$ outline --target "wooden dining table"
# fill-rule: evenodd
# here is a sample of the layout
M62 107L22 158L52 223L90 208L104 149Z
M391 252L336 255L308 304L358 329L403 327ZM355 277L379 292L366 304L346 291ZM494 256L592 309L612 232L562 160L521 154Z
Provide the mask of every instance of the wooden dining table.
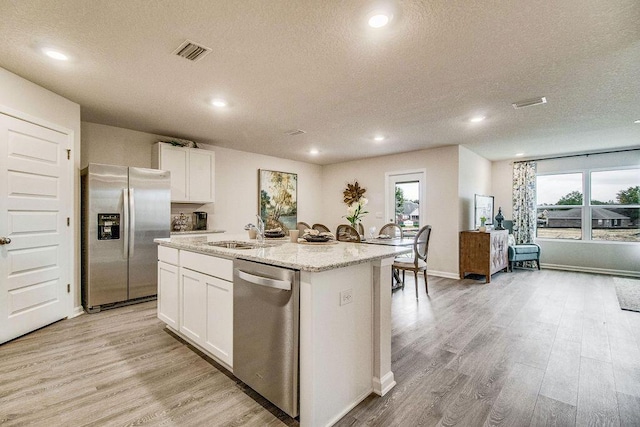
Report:
M361 241L361 243L370 244L382 245L395 246L412 246L414 243L414 237L392 238L384 238L376 237L374 238L369 238ZM395 278L395 283L392 284L392 291L403 287L404 285L403 281L400 278L398 270L392 269L394 280Z

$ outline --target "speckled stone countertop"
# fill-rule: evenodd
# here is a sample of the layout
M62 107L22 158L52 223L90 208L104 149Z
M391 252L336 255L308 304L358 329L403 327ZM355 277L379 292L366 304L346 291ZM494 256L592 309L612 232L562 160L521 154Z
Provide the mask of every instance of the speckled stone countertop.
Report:
M212 230L199 230L181 231L183 232L177 231L172 231L171 230L170 235L185 235L202 234L219 233L223 233L226 231L224 230L218 230L214 229Z
M286 239L266 239L265 242L271 246L252 249L228 249L208 245L207 242L229 240L255 243L257 240L249 240L247 234L210 234L203 236L174 236L162 239L155 239L155 242L161 245L173 248L229 258L236 258L300 270L314 272L324 271L372 261L411 252L412 247L388 246L340 242L330 245L314 245L291 243Z

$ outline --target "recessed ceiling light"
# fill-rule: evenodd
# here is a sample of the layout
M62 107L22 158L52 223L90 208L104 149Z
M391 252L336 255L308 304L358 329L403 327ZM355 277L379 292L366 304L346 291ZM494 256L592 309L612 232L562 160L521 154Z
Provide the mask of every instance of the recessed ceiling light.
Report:
M520 157L524 156L524 153L516 153L515 155L516 157Z
M319 150L317 149L312 149L308 152L310 153L308 154L315 155L319 154Z
M380 135L376 135L374 138L375 141L382 141L386 138L384 136Z
M65 61L69 59L68 56L58 51L50 49L43 49L43 53L53 59L59 60L61 61Z
M635 120L634 123L636 124L640 124L640 118L639 120Z
M213 106L218 107L225 107L228 105L226 101L222 99L215 99L211 102Z
M369 26L373 28L380 28L386 26L389 22L390 18L388 15L379 13L370 17L368 21Z
M469 121L473 123L477 123L482 121L485 120L486 117L484 116L474 116L476 117L472 117Z

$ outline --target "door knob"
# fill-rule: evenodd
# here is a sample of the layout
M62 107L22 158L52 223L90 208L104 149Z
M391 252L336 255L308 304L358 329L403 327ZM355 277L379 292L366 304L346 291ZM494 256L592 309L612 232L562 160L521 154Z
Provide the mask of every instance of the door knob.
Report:
M7 237L0 237L0 245L10 244L11 243L11 239Z

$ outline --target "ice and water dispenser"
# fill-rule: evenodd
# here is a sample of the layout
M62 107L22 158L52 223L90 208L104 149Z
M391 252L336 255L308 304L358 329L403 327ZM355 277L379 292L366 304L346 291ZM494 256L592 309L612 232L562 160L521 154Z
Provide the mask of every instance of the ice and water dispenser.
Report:
M98 213L98 240L112 240L120 238L120 213Z

